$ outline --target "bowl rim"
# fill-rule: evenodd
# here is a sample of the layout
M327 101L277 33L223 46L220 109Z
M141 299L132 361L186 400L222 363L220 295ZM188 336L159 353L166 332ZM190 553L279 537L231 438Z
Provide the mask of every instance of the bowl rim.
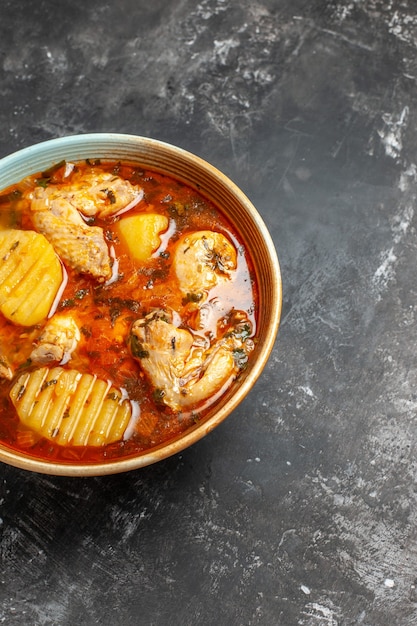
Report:
M0 191L17 182L26 176L43 170L57 162L53 155L60 154L64 158L63 151L71 161L71 153L81 149L86 149L92 159L96 157L95 150L101 151L123 145L140 148L143 153L150 154L156 150L197 167L214 181L227 188L233 197L245 208L263 239L270 266L272 268L271 297L273 305L265 339L248 374L221 407L215 413L173 439L135 455L93 464L74 463L68 464L31 457L0 444L0 461L21 469L39 473L58 476L79 477L110 475L138 469L158 462L182 451L200 440L226 419L248 394L261 374L268 360L274 346L281 318L282 302L282 278L277 254L273 240L261 215L243 191L225 174L204 159L180 147L160 140L133 134L104 132L68 135L47 140L22 148L0 159ZM177 173L170 173L166 168L160 167L159 171L178 179L182 177ZM144 163L143 157L136 160L143 163L151 170L158 171L158 167ZM130 155L125 161L134 161L134 157ZM109 152L107 157L100 156L112 160L113 156Z

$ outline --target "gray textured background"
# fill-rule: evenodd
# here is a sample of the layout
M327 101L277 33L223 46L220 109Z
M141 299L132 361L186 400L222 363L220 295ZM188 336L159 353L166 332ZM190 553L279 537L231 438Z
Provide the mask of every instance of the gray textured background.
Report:
M416 296L417 86L417 5L411 0L119 0L113 3L94 0L0 0L0 157L38 141L69 134L102 131L134 133L168 141L198 154L228 174L256 204L276 243L284 280L284 306L280 333L268 365L250 396L218 429L190 449L155 466L122 475L92 479L49 478L2 465L0 488L0 623L23 626L132 625L403 626L417 624L416 467Z

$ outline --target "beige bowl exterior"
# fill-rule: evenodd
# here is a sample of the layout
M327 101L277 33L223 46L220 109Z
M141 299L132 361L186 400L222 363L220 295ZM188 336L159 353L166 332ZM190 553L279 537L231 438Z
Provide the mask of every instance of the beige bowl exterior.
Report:
M150 465L177 453L196 442L209 433L225 419L248 394L259 377L269 357L275 341L280 321L282 298L282 285L279 263L273 242L262 219L253 205L243 192L226 176L202 159L182 149L157 140L131 135L103 133L64 137L51 140L24 149L0 160L0 191L31 174L45 170L61 160L74 161L97 158L133 162L144 167L176 178L191 186L215 203L231 222L251 255L259 291L259 306L257 326L258 341L247 368L240 376L237 382L215 405L204 419L193 427L170 441L132 457L95 464L65 464L60 462L40 460L12 450L0 444L0 461L23 469L46 474L85 477L119 473Z

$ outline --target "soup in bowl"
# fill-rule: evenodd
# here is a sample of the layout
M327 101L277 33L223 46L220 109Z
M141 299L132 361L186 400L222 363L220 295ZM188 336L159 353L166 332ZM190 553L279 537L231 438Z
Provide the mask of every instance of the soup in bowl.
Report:
M279 265L274 245L264 222L244 193L228 177L199 157L169 144L137 136L105 133L80 135L54 139L26 148L0 160L0 460L21 468L48 474L74 476L104 475L135 469L171 456L199 440L225 419L247 395L263 370L274 344L280 320L282 290Z

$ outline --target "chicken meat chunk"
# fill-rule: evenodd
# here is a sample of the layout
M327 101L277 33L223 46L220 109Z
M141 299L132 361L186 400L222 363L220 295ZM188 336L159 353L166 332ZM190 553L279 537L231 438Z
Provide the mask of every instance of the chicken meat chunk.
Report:
M102 227L87 225L75 207L63 197L55 197L53 189L38 187L33 193L31 201L31 217L35 229L46 237L62 260L78 273L88 274L102 283L111 277L111 263L109 251Z
M30 355L32 362L38 365L46 365L52 363L57 363L64 364L68 362L80 339L80 332L76 323L71 315L62 315L56 314L47 322L41 334L38 338L35 346Z
M96 171L93 167L90 171L74 171L71 175L71 179L67 183L58 185L51 185L45 188L50 203L63 200L86 217L93 217L108 218L126 212L142 200L144 193L142 188L133 185L127 180L108 172Z
M232 271L237 268L237 255L235 247L223 234L208 230L184 234L176 245L173 262L174 270L179 281L181 291L186 294L202 294L216 285L220 282L230 279Z
M175 411L180 411L207 400L232 382L240 370L245 366L249 353L253 348L253 343L250 338L251 325L245 313L233 311L227 319L223 319L216 339L211 342L206 338L197 336L174 323L174 316L168 311L158 310L134 322L131 328L128 343L133 357L138 361L155 391L155 397Z
M11 380L13 377L13 371L10 364L8 360L5 356L0 353L0 379L4 379Z

